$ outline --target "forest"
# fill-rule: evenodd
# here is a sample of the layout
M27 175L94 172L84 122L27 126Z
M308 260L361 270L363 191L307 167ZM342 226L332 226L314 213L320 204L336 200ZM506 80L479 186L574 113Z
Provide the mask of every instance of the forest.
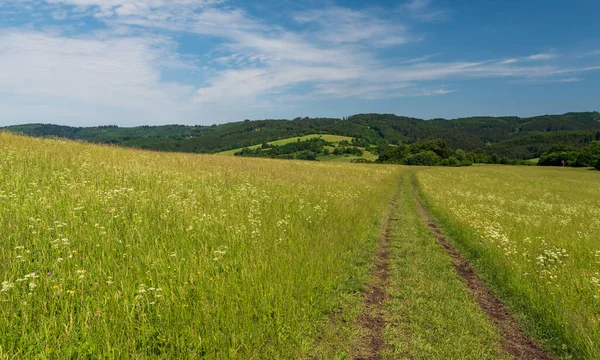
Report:
M88 127L74 127L46 124L30 124L4 127L3 130L39 137L56 137L137 148L170 152L212 153L258 145L279 139L317 133L348 136L356 139L363 147L370 146L382 151L389 145L409 144L427 140L440 139L446 142L451 149L460 149L489 157L496 155L499 159L511 160L539 158L557 144L581 150L594 141L600 140L600 112L580 112L557 115L546 115L526 118L514 117L470 117L451 120L439 119L425 120L389 114L359 114L344 118L319 118L299 117L292 120L252 120L208 126L191 126L179 125L126 127L110 126Z
M576 149L576 148L564 145L555 145L540 157L538 164L542 166L558 166L581 167L594 167L600 171L600 141L591 143L583 149Z

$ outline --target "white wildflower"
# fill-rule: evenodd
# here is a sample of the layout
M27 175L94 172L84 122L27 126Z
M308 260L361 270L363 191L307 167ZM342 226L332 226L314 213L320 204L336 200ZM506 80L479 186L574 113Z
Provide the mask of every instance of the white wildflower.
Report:
M7 292L15 286L14 283L11 283L7 281L3 281L1 285L0 293L5 292Z

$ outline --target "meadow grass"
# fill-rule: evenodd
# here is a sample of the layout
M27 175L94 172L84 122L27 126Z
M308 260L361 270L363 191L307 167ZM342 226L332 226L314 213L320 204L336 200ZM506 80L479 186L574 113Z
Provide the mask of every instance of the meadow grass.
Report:
M157 153L55 140L41 140L0 133L0 330L0 356L22 358L185 358L299 358L309 353L329 314L350 294L361 290L368 272L370 258L378 238L382 217L402 171L399 167L332 164L185 154Z
M350 155L346 154L347 155L334 155L320 156L317 158L319 161L334 162L346 162L348 163L353 161L351 160L361 159L365 159L371 161L376 161L379 157L379 155L376 155L362 148L359 149L363 149L363 156Z
M456 246L469 258L492 289L518 313L522 324L548 347L567 357L596 359L600 357L600 173L583 169L496 166L477 166L468 168L436 168L423 171L418 174L420 185L430 207L443 222Z

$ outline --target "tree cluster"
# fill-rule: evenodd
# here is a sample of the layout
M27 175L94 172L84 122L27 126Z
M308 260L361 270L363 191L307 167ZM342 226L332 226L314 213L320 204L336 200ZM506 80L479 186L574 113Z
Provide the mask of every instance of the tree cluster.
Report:
M594 141L582 150L578 150L566 145L556 145L541 156L538 165L543 166L558 166L581 167L594 167L600 170L600 141Z
M379 163L388 163L419 166L469 166L473 164L474 158L473 154L459 149L455 151L449 147L445 141L440 139L436 139L408 144L401 144L397 146L390 146L381 153L377 161Z

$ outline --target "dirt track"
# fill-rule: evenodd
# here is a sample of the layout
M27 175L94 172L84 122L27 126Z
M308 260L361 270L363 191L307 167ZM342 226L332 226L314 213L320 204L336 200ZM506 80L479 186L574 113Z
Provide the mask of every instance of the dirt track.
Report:
M415 181L412 187L417 210L420 217L427 225L449 257L457 273L465 282L475 301L497 329L501 337L500 345L502 350L511 357L518 359L532 360L537 359L554 359L541 346L538 342L530 337L521 330L515 316L487 287L479 278L474 270L465 258L451 245L435 222L432 216L420 200L417 192L418 188ZM390 247L390 225L392 221L397 221L397 200L399 194L395 194L392 202L388 208L382 227L380 242L374 256L370 280L362 302L362 311L356 322L360 333L360 337L354 347L354 360L374 360L383 359L383 354L386 345L383 334L386 324L384 305L388 297L391 252ZM409 181L403 181L401 186L410 186Z
M539 343L524 333L520 328L515 316L487 287L479 278L468 262L448 241L437 226L428 210L424 207L417 194L417 185L415 181L414 186L414 194L419 214L423 221L427 224L451 259L456 271L464 280L477 303L483 311L497 328L502 337L501 346L504 351L514 358L527 360L538 359L554 359L548 353L543 350Z
M390 222L396 220L392 216L396 206L398 194L395 194L391 203L386 212L386 216L382 225L382 235L374 259L374 265L371 274L371 280L366 291L363 301L363 311L358 320L358 324L361 330L362 337L356 349L355 359L360 360L371 360L382 359L381 353L385 345L383 335L383 331L385 327L384 306L387 296L387 288L389 284L390 236Z

